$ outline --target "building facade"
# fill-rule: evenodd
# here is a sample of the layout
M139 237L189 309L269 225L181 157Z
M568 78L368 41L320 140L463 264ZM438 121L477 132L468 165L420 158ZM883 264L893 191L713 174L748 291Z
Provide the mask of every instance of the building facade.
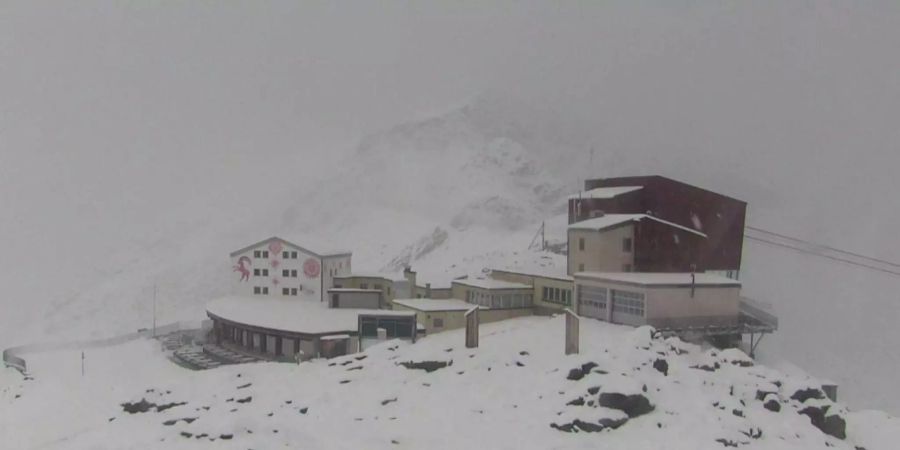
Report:
M695 249L697 270L718 272L737 279L741 264L743 238L747 204L742 201L661 176L639 176L585 180L585 191L568 199L568 217L571 224L610 214L644 214L706 234L707 239L690 243ZM646 235L640 240L666 242L668 229L646 229ZM674 257L675 253L661 253L662 265L667 265L665 258Z
M317 252L278 237L271 237L230 253L232 271L231 290L233 294L246 296L297 297L312 297L326 302L327 290L334 286L334 278L349 274L351 270L351 252Z
M532 286L533 307L536 313L545 314L558 312L573 306L574 278L565 274L547 273L538 273L537 271L492 269L489 276L493 279Z
M702 269L701 249L707 237L704 233L644 214L605 214L597 217L569 225L568 238L567 271L569 275L585 271L608 272L688 272Z
M576 295L576 311L579 315L615 323L635 326L650 325L657 328L680 329L695 327L721 327L738 325L740 320L740 282L713 274L671 273L625 273L583 272L575 275Z

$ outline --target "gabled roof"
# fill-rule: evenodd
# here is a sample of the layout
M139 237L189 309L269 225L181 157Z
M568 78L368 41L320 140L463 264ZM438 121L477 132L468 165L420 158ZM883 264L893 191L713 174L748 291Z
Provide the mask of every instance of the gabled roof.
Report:
M618 186L614 187L602 187L591 189L569 197L569 199L577 199L581 198L590 199L610 199L624 194L642 189L642 186Z
M284 243L293 248L322 258L341 256L348 256L352 254L350 251L333 250L327 251L316 251L296 244L283 238L277 236L273 236L229 253L232 257L245 252L261 245L266 244L274 240L279 240Z
M699 231L645 214L607 214L602 216L574 223L569 225L568 229L600 231L630 222L636 222L647 219L655 221L680 230L692 233L705 238L708 236Z

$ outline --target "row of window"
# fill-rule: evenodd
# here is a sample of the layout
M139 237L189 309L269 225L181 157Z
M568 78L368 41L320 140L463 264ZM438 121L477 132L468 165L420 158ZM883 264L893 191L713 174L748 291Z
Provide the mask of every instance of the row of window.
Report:
M268 295L269 293L269 288L267 287L263 287L255 286L253 289L253 293L257 295Z
M581 286L579 290L579 304L582 306L588 306L605 310L607 305L607 291L605 288L601 288L589 286Z
M480 291L466 290L466 302L493 309L502 309L525 308L532 306L532 294L487 294Z
M263 269L255 268L254 271L254 276L262 276L266 277L269 276L269 270L267 269Z
M568 306L571 306L572 302L572 291L569 289L565 289L549 287L543 287L543 293L542 300L546 302L556 303Z
M283 277L287 277L296 278L298 275L298 271L295 269L283 269L282 271L282 275Z
M282 258L285 259L298 259L298 252L296 251L285 251L283 252L282 253Z
M641 293L617 290L611 290L611 294L613 301L613 313L621 313L644 317L644 295Z
M259 258L266 259L269 257L269 251L265 250L255 250L253 253L254 258L261 259Z
M282 288L282 295L288 296L297 296L298 294L298 288Z
M632 272L633 268L631 264L623 264L622 267L622 272ZM579 263L578 266L578 272L584 272L585 270L585 266L583 263Z
M633 242L632 238L623 238L622 245L622 251L626 253L632 252ZM581 237L578 241L578 251L585 251L585 238Z

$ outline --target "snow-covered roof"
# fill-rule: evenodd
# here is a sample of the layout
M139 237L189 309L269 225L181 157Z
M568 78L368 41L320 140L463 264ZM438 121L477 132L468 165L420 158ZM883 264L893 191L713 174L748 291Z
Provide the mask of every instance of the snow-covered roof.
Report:
M566 267L544 267L538 266L523 268L519 267L501 268L492 268L491 272L503 272L523 275L537 277L549 278L567 281L572 281L575 279L566 273Z
M377 272L357 272L355 271L348 275L338 276L333 277L336 279L359 278L379 278L391 281L398 280L404 280L403 276L399 274L393 274Z
M313 247L297 245L295 242L309 242L301 240L292 240L279 236L273 236L257 242L232 252L229 256L234 256L277 239L291 247L323 258L338 256L347 256L353 254L348 250L343 250L336 247L321 243L313 246Z
M612 227L629 222L636 222L641 220L648 219L685 231L698 235L706 239L707 235L699 231L686 227L652 216L645 214L607 214L602 216L571 224L568 228L571 230L575 229L582 230L600 231Z
M594 199L609 199L624 194L642 189L642 186L619 186L615 187L601 187L582 192L578 194L570 196L569 199L587 198Z
M317 300L303 299L286 299L263 297L228 296L210 301L206 306L207 312L219 318L238 323L276 330L305 334L327 334L356 332L358 327L358 315L362 313L384 315L409 316L414 313L406 311L351 309L331 309L324 303Z
M693 283L691 273L652 273L630 272L580 272L575 274L575 279L587 279L645 286L692 286L716 286L741 287L740 281L708 273L695 273Z
M394 303L421 311L467 311L474 306L459 299L432 299L418 298L416 299L397 299L393 300Z
M510 282L487 278L469 278L465 279L454 280L453 283L457 283L468 286L486 289L530 289L534 286L518 283Z
M369 293L380 294L382 290L375 289L371 289L349 288L331 288L326 291L330 293L335 292L339 293L344 292L352 292Z

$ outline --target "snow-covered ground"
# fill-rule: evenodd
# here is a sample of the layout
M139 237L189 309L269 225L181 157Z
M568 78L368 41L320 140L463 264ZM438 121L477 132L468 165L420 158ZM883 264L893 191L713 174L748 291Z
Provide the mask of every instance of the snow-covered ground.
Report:
M820 382L803 374L787 374L754 364L740 350L716 351L673 340L653 339L648 328L635 329L584 319L581 325L581 355L563 356L564 318L528 317L482 326L479 349L465 349L462 329L426 337L415 344L390 341L359 354L299 364L257 363L193 372L169 362L156 341L144 340L85 352L83 377L80 352L69 351L26 355L33 379L24 381L14 370L1 371L5 387L0 392L0 431L6 448L96 448L100 449L191 448L546 448L721 449L726 443L748 448L784 449L857 448L892 450L900 436L900 422L879 412L850 412L842 405L812 398L803 402L791 398L798 391L819 386ZM829 405L828 415L838 414L847 420L846 440L825 435L797 410L815 405ZM646 398L644 409L624 407L633 417L602 398L608 393ZM596 432L563 432L578 419L583 430L607 418L619 427ZM126 413L122 404L148 401L145 412ZM433 372L401 364L431 362ZM770 400L781 410L774 413Z

